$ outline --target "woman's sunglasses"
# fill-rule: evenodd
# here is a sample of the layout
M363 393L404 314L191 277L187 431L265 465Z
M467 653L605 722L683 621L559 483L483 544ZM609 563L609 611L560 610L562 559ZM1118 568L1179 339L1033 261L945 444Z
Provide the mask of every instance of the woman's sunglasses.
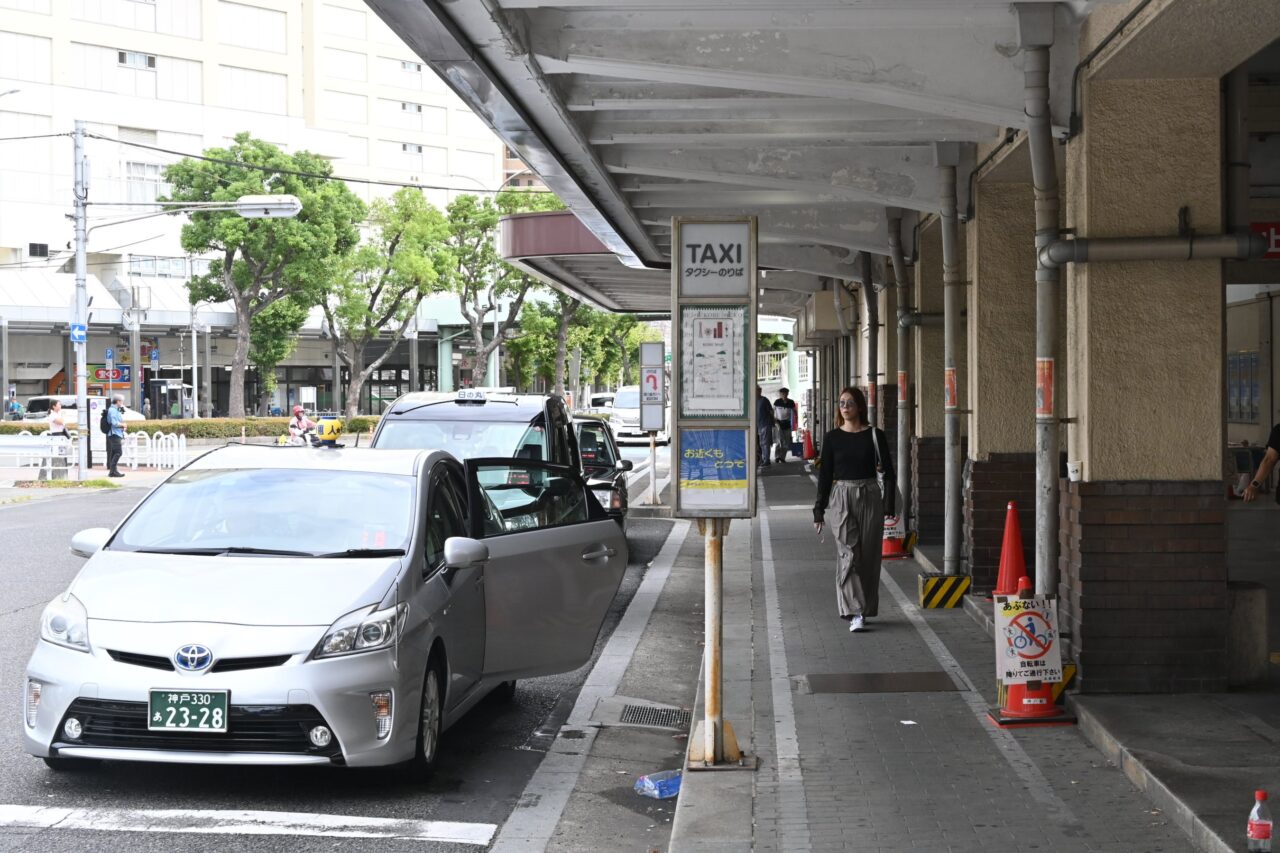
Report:
M838 401L838 408L856 408L856 402L852 400L842 400Z

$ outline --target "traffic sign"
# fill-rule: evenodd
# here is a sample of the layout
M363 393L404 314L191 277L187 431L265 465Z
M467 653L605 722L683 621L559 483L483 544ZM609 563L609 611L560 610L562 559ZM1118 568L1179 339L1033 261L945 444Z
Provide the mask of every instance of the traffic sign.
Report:
M1062 680L1061 650L1058 641L1056 599L1050 595L1024 599L997 596L995 603L995 637L998 679L1005 684L1024 683L1032 681L1056 682Z
M160 360L160 354L158 348L154 347L150 351L150 360L153 364L158 365Z
M87 338L87 326L84 324L70 324L70 340L74 343L84 343Z
M114 361L114 351L113 347L105 347L105 360L109 363Z

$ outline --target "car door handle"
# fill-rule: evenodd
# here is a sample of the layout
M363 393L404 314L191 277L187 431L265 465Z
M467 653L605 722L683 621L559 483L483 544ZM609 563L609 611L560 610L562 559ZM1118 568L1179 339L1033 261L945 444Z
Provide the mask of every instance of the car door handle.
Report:
M617 553L616 549L607 546L594 550L587 550L582 553L583 560L594 560L612 557Z

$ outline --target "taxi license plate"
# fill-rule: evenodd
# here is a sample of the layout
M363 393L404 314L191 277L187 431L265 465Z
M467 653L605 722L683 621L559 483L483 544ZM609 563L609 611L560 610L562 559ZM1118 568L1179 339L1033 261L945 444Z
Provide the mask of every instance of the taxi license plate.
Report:
M154 689L149 692L148 729L152 731L184 731L225 733L228 729L229 692L225 690L170 690Z

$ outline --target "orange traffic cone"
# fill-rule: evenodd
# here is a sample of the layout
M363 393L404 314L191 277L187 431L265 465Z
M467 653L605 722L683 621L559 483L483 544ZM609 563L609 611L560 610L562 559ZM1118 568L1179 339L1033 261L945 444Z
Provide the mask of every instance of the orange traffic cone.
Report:
M816 454L810 430L803 430L803 458L806 460L812 460L816 458Z
M1032 681L1025 683L1001 684L1004 700L999 709L988 710L989 717L998 727L1071 724L1076 722L1074 715L1056 705L1053 693L1053 682ZM1017 582L1017 597L1022 598L1033 598L1031 579L1022 575Z
M996 587L992 595L1011 596L1018 594L1018 579L1024 577L1026 570L1020 528L1015 502L1011 501L1007 505L1007 513Z

